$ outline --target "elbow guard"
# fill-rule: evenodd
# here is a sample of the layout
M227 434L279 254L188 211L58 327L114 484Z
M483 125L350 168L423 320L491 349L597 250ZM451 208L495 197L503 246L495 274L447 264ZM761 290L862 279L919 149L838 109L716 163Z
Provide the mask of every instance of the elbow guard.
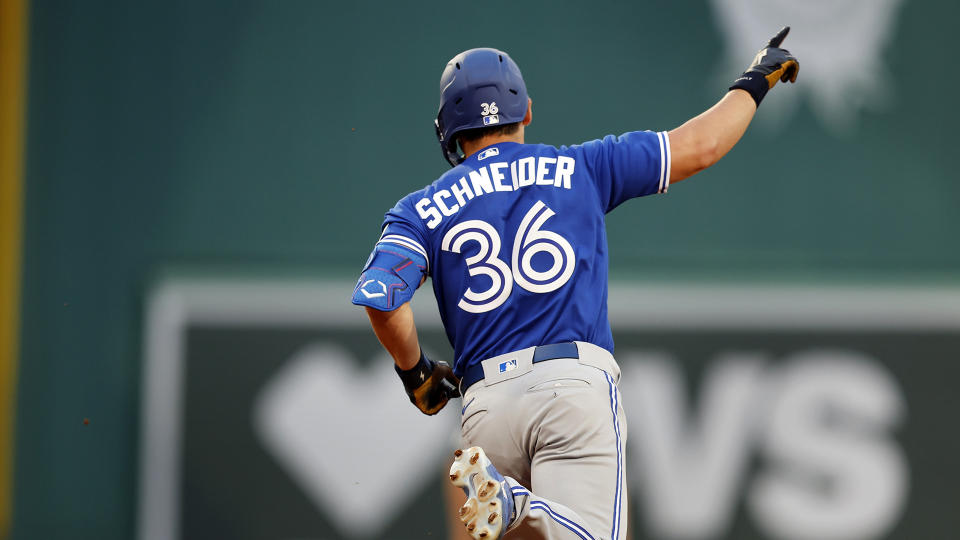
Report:
M367 306L382 311L391 311L411 300L427 271L427 260L420 252L392 243L380 242L374 249L355 287L352 298L352 304Z

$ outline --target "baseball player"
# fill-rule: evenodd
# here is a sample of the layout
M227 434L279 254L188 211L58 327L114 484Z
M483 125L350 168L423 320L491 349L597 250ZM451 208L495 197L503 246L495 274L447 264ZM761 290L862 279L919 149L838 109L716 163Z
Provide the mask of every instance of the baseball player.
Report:
M607 248L604 215L631 198L667 192L669 186L715 164L742 136L767 91L779 81L795 81L799 62L780 46L788 27L774 37L716 105L670 132L636 131L568 147L525 143L524 130L532 121L532 106L519 68L505 52L489 48L472 49L454 56L440 78L440 107L434 126L444 156L453 168L431 184L402 198L385 216L382 233L354 289L353 303L365 306L376 335L395 360L397 372L412 403L427 415L439 412L450 398L462 396L462 437L465 449L456 451L449 478L468 494L459 516L473 538L624 539L626 534L627 494L623 464L627 429L617 384L620 378L607 311ZM429 275L445 329L454 350L453 366L426 357L420 348L409 300Z

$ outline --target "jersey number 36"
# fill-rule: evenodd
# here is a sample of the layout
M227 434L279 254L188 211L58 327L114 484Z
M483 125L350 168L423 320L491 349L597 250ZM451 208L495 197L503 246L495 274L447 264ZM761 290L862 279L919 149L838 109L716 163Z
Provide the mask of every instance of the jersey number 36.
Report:
M469 220L452 227L442 239L441 250L459 254L467 242L476 242L479 247L478 251L465 259L469 276L485 276L492 281L488 289L478 292L468 287L457 305L462 309L474 313L488 312L502 305L511 294L514 282L525 290L535 293L547 293L562 287L572 276L575 264L575 256L571 244L559 234L541 229L549 218L556 214L541 201L537 201L523 218L514 238L510 267L499 258L501 239L495 228L487 222L480 220ZM544 271L533 269L532 260L537 253L547 253L552 259L552 266Z

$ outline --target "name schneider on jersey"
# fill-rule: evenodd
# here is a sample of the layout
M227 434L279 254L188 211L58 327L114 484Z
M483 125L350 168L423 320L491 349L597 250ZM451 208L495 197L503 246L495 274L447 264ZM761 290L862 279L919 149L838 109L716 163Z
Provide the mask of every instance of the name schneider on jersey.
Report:
M490 193L515 191L531 186L545 186L571 190L571 180L575 167L575 158L568 157L531 156L508 162L493 162L470 171L447 189L440 189L430 198L424 197L415 204L416 211L430 229L436 228L444 218L456 214L470 200ZM426 249L412 238L391 233L387 227L371 254L357 283L352 300L353 304L369 306L382 311L390 311L411 300L422 279L429 271L429 260ZM492 147L478 154L478 161L500 154L497 147Z
M571 190L575 169L588 182L597 184L599 205L591 210L602 224L602 216L627 199L668 191L670 171L669 139L666 132L628 132L619 137L609 136L572 147L556 149L545 145L524 145L519 156L500 143L486 148L446 175L443 184L412 193L387 214L382 233L355 286L352 303L390 312L410 300L426 276L431 275L430 250L423 244L418 229L435 231L445 220L451 219L475 198L498 192L512 192L519 197L526 188ZM550 251L541 245L566 246L570 249L554 249L558 263L553 266L565 283L570 277L566 261L575 259L572 245L592 245L594 230L576 231L566 230L562 243L555 238L555 231L540 231L534 246L540 251ZM496 259L484 274L501 286L494 298L505 301L517 276L489 247L484 252ZM586 270L581 281L593 283L606 276L593 275L600 270ZM605 331L594 340L612 348L612 337ZM540 207L545 220L554 214L554 210ZM459 308L474 312L458 303L440 310ZM596 183L593 177L610 178L608 182ZM481 305L488 310L493 303L488 302Z
M575 166L575 159L567 156L550 157L546 156L531 156L508 162L493 162L470 171L447 189L441 189L435 192L431 198L421 198L415 205L416 211L430 229L436 228L445 217L453 216L470 200L490 193L516 191L534 185L566 189L571 189L571 180ZM492 147L478 154L478 161L500 154L496 147Z

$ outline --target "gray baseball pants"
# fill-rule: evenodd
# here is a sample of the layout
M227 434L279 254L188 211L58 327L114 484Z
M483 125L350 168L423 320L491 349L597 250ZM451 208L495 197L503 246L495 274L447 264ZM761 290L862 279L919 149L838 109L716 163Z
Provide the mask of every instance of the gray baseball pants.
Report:
M463 397L461 433L464 447L480 446L512 487L517 517L509 524L506 539L543 539L622 540L626 538L627 504L624 463L627 427L617 384L621 375L614 357L606 350L586 342L576 342L580 359L564 358L532 363L534 347L484 360L485 378L470 386ZM510 366L508 371L500 373L497 366Z

